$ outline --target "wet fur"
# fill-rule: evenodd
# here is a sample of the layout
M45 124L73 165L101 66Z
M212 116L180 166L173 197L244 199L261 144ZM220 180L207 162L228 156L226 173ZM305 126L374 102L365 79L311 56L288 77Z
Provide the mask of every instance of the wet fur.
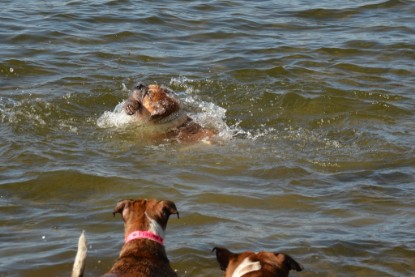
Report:
M153 84L147 86L143 84L139 83L134 89L130 97L125 102L123 108L128 115L133 116L142 124L153 127L157 127L153 135L153 139L160 140L166 139L171 140L175 140L181 142L194 142L211 139L216 135L216 131L204 128L195 122L188 116L184 112L181 108L179 100L175 96L173 92L166 88L158 85Z
M302 271L303 267L288 255L281 253L275 253L262 251L258 253L250 252L234 253L225 248L220 247L216 247L211 250L216 252L216 257L221 269L225 272L225 277L242 277L240 276L249 277L287 277L290 270ZM256 262L260 262L259 266Z
M124 244L121 250L118 258L108 273L101 276L108 277L158 277L162 276L167 277L177 277L176 273L170 266L164 246L152 240L146 239L135 239ZM171 214L175 214L180 215L175 205L172 201L151 199L140 199L136 200L123 200L118 202L113 211L114 217L118 212L122 217L124 222L125 238L131 233L135 231L150 231L163 238L168 220ZM83 276L86 254L86 239L82 233L79 244L77 257L75 261L72 277L79 277Z
M121 249L119 257L109 272L110 275L103 276L122 276L151 277L163 276L170 277L176 277L177 275L170 266L164 247L158 243L147 239L140 239L127 242ZM139 230L149 230L164 238L164 232L166 228L168 219L171 214L178 214L177 208L173 202L165 200L160 201L155 199L145 199L141 200L125 200L118 202L114 210L113 214L121 213L125 226L125 238L132 232ZM155 228L154 224L160 225Z

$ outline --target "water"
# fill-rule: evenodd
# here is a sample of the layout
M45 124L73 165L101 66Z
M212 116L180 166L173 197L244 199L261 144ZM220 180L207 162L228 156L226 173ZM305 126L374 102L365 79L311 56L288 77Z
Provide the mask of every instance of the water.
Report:
M120 217L113 218L111 212L117 201L126 198L155 197L176 202L182 218L171 218L167 228L166 247L171 263L180 276L222 276L219 267L210 251L215 246L225 246L234 251L259 250L287 252L305 267L305 272L293 272L291 276L415 276L415 158L414 154L415 136L415 44L415 1L162 1L30 1L3 1L0 16L0 251L0 276L69 276L80 231L86 230L89 247L86 276L97 276L107 271L115 260L122 245L123 225ZM138 81L167 85L178 94L187 111L201 124L219 129L219 141L214 144L182 145L170 142L153 142L140 135L140 129L125 120L115 109L127 96L131 87Z

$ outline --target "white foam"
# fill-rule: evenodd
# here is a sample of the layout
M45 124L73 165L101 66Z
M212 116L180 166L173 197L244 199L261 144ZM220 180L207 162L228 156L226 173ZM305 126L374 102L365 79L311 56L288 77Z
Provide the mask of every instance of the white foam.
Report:
M174 85L183 87L185 91L178 94L183 97L182 101L184 105L189 111L189 116L193 118L198 123L204 127L212 128L218 131L218 139L226 141L238 136L248 137L247 132L242 129L238 123L232 126L228 126L226 122L226 114L227 110L211 102L206 102L197 98L197 96L200 91L192 86L192 83L196 81L183 76L180 76L176 78L171 78L170 85Z
M235 130L228 126L225 121L226 115L226 109L216 105L214 103L196 100L191 96L187 96L183 101L188 108L195 110L189 113L189 115L194 121L198 123L202 126L208 128L212 128L218 131L218 137L223 140L230 140L235 134Z
M98 127L102 128L121 127L122 127L130 123L134 120L134 117L133 117L129 115L124 112L122 107L123 107L125 101L123 101L116 106L113 111L106 111L98 118L97 123Z

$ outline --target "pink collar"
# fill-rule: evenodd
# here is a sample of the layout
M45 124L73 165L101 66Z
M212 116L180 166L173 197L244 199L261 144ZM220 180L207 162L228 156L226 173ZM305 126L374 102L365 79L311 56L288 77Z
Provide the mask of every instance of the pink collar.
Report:
M149 239L154 241L162 245L163 245L163 241L164 241L162 237L150 231L135 231L131 233L125 238L125 243L127 243L133 240L140 239Z

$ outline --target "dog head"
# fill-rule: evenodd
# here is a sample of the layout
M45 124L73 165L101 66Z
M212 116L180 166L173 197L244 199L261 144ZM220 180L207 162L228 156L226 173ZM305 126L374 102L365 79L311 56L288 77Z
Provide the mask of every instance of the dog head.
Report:
M174 202L166 200L146 199L139 199L137 200L125 200L119 201L114 209L113 214L120 213L125 223L125 233L127 234L132 231L140 230L145 231L150 231L163 237L170 214L176 214L179 218L179 213L174 203Z
M180 104L171 91L166 88L153 84L147 86L139 82L135 87L131 95L124 105L125 112L129 115L133 115L137 116L141 120L153 121L157 122L157 121L167 117L172 114L180 110Z
M245 276L258 277L287 277L290 270L302 271L303 267L288 255L281 253L262 252L256 253L252 252L234 253L225 248L218 247L214 247L212 251L216 251L216 257L221 269L225 272L225 277L239 277L249 273L251 274Z

